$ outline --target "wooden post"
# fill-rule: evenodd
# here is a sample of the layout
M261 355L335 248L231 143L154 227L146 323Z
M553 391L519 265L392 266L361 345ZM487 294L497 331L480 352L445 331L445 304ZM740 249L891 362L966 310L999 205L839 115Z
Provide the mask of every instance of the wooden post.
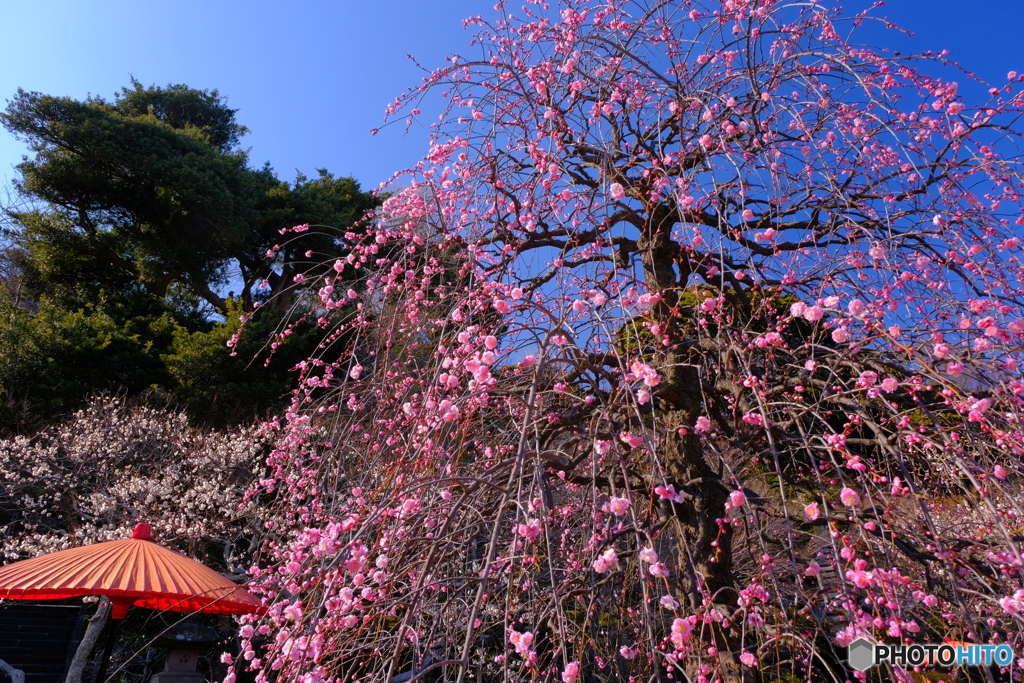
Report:
M105 625L111 610L111 601L103 596L95 613L89 621L89 625L78 648L75 653L68 671L65 683L81 683L83 671Z

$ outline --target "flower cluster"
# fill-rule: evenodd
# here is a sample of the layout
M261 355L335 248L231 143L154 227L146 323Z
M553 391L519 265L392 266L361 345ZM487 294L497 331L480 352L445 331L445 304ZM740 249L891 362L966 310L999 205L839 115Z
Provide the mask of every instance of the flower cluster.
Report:
M257 495L274 495L274 515L254 581L273 608L253 624L237 664L259 680L387 681L400 677L516 681L647 680L663 678L740 683L753 673L780 680L855 676L828 643L990 638L1021 645L1020 459L1024 458L1024 381L1021 377L1024 173L1016 156L1024 97L1016 81L994 88L985 108L969 109L954 85L923 72L932 62L870 50L844 38L864 20L827 7L727 0L681 0L662 13L639 3L566 0L492 23L477 17L479 60L453 59L393 106L416 107L436 87L446 95L426 160L406 172L345 261L361 274L341 308L331 282L313 282L309 316L324 328L321 350L297 368L300 381Z

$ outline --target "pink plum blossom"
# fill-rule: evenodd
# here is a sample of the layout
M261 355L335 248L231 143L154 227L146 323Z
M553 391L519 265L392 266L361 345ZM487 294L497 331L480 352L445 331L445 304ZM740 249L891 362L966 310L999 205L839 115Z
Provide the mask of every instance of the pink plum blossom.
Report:
M667 568L665 564L661 562L656 562L649 566L649 573L653 576L661 578L664 578L668 576L668 572Z
M847 309L850 314L855 317L860 317L866 312L867 308L864 302L859 299L852 299L849 303Z
M608 504L609 511L616 516L621 516L626 514L630 506L630 502L627 498L621 497L612 497Z
M848 328L844 326L832 330L831 337L837 343L844 343L850 340L851 336Z
M614 548L607 548L593 563L593 568L596 573L601 574L607 573L618 567L618 557Z
M859 505L861 501L860 496L856 491L848 487L844 487L840 493L840 499L844 505L851 507L855 507Z
M92 438L69 459L52 433L4 442L12 457L0 459L0 496L32 510L4 546L8 559L101 539L123 529L125 509L174 522L166 537L213 548L205 514L251 529L230 538L265 539L232 572L254 565L249 587L269 603L267 614L251 617L237 659L254 679L326 683L347 675L373 681L420 666L419 655L458 660L464 644L504 629L507 651L482 664L496 681L671 676L683 681L735 683L781 655L809 667L817 643L847 645L858 637L907 639L938 619L951 634L985 630L1013 642L1024 607L1019 583L1021 518L1008 478L1024 454L1024 379L1019 372L1024 213L1019 162L1024 100L1005 83L970 104L938 67L946 55L895 57L857 27L880 11L741 0L694 0L679 12L634 12L644 4L558 1L473 20L473 58L451 57L388 107L389 122L436 104L426 157L388 182L382 205L336 237L339 251L268 306L288 312L322 334L286 399L243 465L225 455L146 480L146 459L129 462L134 479L88 497L63 498L74 478L105 482L104 462L134 457L134 440ZM907 547L938 559L932 570L951 574L933 596ZM204 514L184 515L146 498L185 500L195 492ZM316 246L297 241L273 249L280 259ZM294 278L265 266L252 277L268 283ZM82 508L73 528L46 512ZM791 620L795 595L801 611L843 618ZM979 89L968 71L952 69L966 92ZM457 607L471 620L441 618ZM221 469L245 473L225 484ZM165 490L180 475L192 484Z
M815 305L805 307L802 313L802 317L809 322L817 322L824 316L824 310L821 306Z
M672 623L670 640L677 649L682 649L689 640L693 631L693 624L689 619L677 618Z
M528 631L524 632L519 632L512 630L509 634L508 640L514 647L517 653L522 656L527 656L534 638L534 634Z

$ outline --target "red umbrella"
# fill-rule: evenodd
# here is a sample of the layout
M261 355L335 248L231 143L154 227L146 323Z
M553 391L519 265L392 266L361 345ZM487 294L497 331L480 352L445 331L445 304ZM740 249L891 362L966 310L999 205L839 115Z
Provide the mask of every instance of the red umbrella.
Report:
M176 552L151 542L150 524L138 524L130 538L60 551L0 567L0 598L29 600L101 595L109 597L112 603L112 619L122 620L132 605L153 609L192 613L244 614L262 611L262 603L244 589L216 572ZM101 681L113 639L112 634L97 681Z

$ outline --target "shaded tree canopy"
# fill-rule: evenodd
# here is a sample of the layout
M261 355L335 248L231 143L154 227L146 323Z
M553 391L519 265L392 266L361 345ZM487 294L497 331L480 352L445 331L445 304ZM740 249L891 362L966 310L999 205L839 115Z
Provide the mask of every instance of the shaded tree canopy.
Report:
M146 88L136 81L109 102L102 98L73 99L19 91L0 118L6 129L28 143L34 155L19 165L18 191L41 205L36 211L13 211L17 241L30 257L29 276L38 295L60 296L85 289L89 298L98 290L139 288L162 299L176 294L194 307L201 302L216 311L225 311L224 287L233 282L246 311L253 308L255 287L263 281L278 290L307 250L327 255L340 253L339 243L322 235L304 240L302 252L281 251L275 264L265 253L280 240L280 229L302 223L345 227L376 202L353 178L336 178L323 169L314 180L300 175L292 185L279 180L269 166L250 168L246 152L237 146L246 129L235 121L235 112L216 91L201 91L182 85Z
M360 230L353 224L379 200L361 190L358 181L319 169L315 177L298 176L293 183L281 182L268 165L254 169L239 143L246 131L220 93L175 85L148 88L135 81L110 100L92 96L82 101L20 90L0 116L3 126L29 144L32 154L18 166L20 205L7 209L0 279L7 300L0 302L0 431L29 431L82 405L93 392L113 392L182 406L198 421L219 425L266 414L288 393L291 366L317 344L302 333L274 345L285 353L268 364L253 359L277 324L310 313L298 296L302 279L322 274L321 260L346 255L345 241L315 226ZM232 352L226 345L237 330L241 317L253 323ZM272 296L275 306L259 309Z
M397 117L415 116L430 92L441 90L447 103L425 161L407 174L410 187L385 201L376 226L351 256L367 272L356 310L333 314L344 295L332 276L315 282L328 338L304 368L269 481L286 517L258 579L272 606L236 665L274 681L630 681L911 680L898 664L855 674L844 648L860 636L887 643L962 641L1024 645L1024 551L1020 534L1024 385L1020 369L1024 324L1022 121L1024 93L1014 72L977 107L965 102L943 59L894 55L858 42L865 15L850 15L832 4L741 0L566 0L504 8L492 23L477 17L473 58L453 57L389 110ZM995 667L975 672L977 679L1011 675Z

